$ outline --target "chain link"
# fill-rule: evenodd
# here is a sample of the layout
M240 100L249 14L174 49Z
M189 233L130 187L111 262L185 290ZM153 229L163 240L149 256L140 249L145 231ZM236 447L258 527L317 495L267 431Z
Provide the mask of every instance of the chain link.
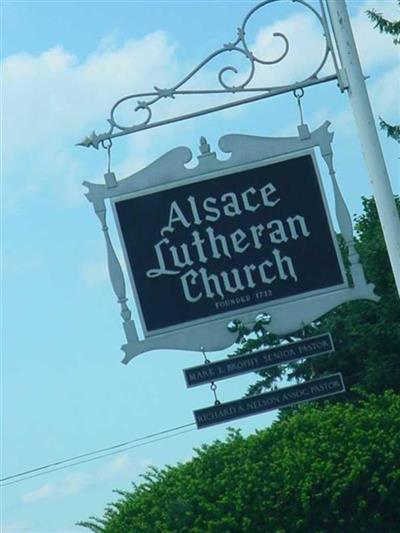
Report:
M202 353L204 358L204 362L205 364L209 364L211 362L207 357L205 352L204 347L200 347Z
M221 403L218 398L217 395L217 386L213 380L210 384L210 389L212 392L214 396L214 405L220 405ZM210 364L211 362L207 357L205 351L203 347L199 348L201 349L204 359L204 363L206 364Z
M219 400L217 396L217 385L214 383L216 382L211 382L210 387L211 391L213 392L214 398L214 405L220 405L221 402Z

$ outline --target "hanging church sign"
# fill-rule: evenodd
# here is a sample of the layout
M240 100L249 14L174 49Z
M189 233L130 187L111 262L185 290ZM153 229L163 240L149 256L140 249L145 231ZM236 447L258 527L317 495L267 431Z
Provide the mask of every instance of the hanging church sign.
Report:
M106 131L86 137L78 145L108 150L108 171L103 184L84 182L86 194L100 222L106 245L108 268L112 287L120 308L127 342L122 347L125 364L141 353L161 349L202 352L206 363L184 370L188 387L210 382L217 404L194 411L197 427L204 427L340 393L345 390L341 374L334 374L259 395L221 404L216 397L214 381L310 357L332 353L333 343L329 334L264 348L248 354L211 363L205 353L228 348L236 342L237 323L251 327L260 321L258 315L269 314L268 331L278 336L290 335L343 303L358 299L379 300L372 284L367 283L354 244L352 221L340 191L334 166L330 123L326 122L313 131L304 123L301 102L305 87L336 80L342 92L362 76L353 73L357 61L343 65L342 58L348 59L352 40L351 29L346 29L346 10L329 10L336 37L341 34L344 42L335 39L339 50L346 42L346 53L336 56L324 8L301 1L301 5L320 24L325 44L319 66L301 80L282 85L255 88L251 83L259 66L281 63L289 54L289 40L281 31L273 34L283 47L277 57L263 60L250 50L246 35L249 20L276 0L264 0L249 10L238 30L236 38L212 53L172 88L154 88L154 92L131 94L119 99L111 108ZM202 136L200 140L200 153L194 165L186 167L194 159L191 150L185 147L174 148L140 171L119 181L110 169L110 155L114 138L294 91L299 106L301 123L295 136L275 138L233 134L223 136L218 142L220 150L230 156L220 160ZM184 94L201 95L216 93L243 94L233 101L158 120L153 120L153 108L163 99L173 99ZM238 51L248 62L249 74L235 85L228 76L240 74L235 66L223 66L217 74L219 87L195 89L183 86L216 57ZM107 214L108 202L112 206L135 306L134 320L128 301L125 275L108 227ZM324 192L327 181L348 266L345 271ZM130 107L135 99L134 112L142 116L131 124L119 123L124 106ZM325 166L322 180L317 164L317 154ZM328 59L336 72L324 74ZM364 84L359 91L348 91L351 96L366 90ZM362 131L368 131L368 116Z
M345 276L313 154L309 152L270 162L262 162L245 168L153 189L113 201L127 261L131 280L141 312L145 332L150 335L172 327L182 327L219 316L233 317L244 308L268 306L273 302L286 301L325 291L337 290L346 286Z
M342 91L347 90L355 62L344 68L341 59L351 57L346 53L336 55L328 18L322 5L300 1L301 8L320 28L321 42L319 64L312 65L301 80L294 78L284 85L253 86L262 68L282 63L296 47L281 30L273 34L279 52L266 60L258 56L248 40L250 20L266 13L275 0L263 0L248 11L232 40L222 45L169 89L155 86L151 92L125 95L111 106L106 130L99 134L94 131L77 144L82 146L108 149L109 162L112 142L119 137L293 92L299 106L301 123L293 136L277 138L235 134L225 135L218 142L220 150L229 156L220 160L202 137L198 161L186 167L195 158L188 147L176 147L134 174L119 180L109 169L103 183L83 182L88 190L86 197L92 204L104 234L111 285L119 305L127 342L122 347L125 364L141 353L159 349L206 351L210 352L230 347L235 341L235 333L226 326L233 318L252 325L260 312L270 314L269 331L279 336L294 332L343 303L358 299L379 300L372 284L367 284L354 244L352 221L338 186L334 165L332 145L333 133L328 131L329 121L311 132L303 119L301 99L308 87L335 81ZM178 114L155 115L160 103L196 95L201 98L216 93L236 96L230 100ZM126 279L107 221L108 202L112 204L136 308L133 320L127 294ZM213 67L209 87L197 86L195 77L217 57L221 59L238 55L247 62L246 72L222 61L220 71ZM338 230L343 238L343 248L348 255L348 268L345 272L326 202L322 182L329 187ZM343 37L337 45L349 47L352 36L343 36L346 13L328 9L335 32ZM325 166L321 181L316 162L317 155ZM355 97L360 91L349 91Z
M229 159L220 160L202 137L197 166L185 167L194 156L189 148L181 147L173 149L142 170L118 182L112 172L105 175L105 184L83 183L89 190L86 195L100 221L105 238L111 283L120 305L127 342L122 348L125 353L124 364L142 352L159 349L215 351L229 346L236 340L227 326L231 319L239 319L245 323L253 323L258 313L267 312L271 317L269 331L282 336L297 330L344 302L360 298L378 300L371 285L366 283L354 246L351 218L338 188L333 164L332 137L327 122L311 133L305 125L300 126L298 137L274 138L227 134L219 140L219 148L230 155ZM353 286L349 286L330 216L313 148L318 148L328 169L333 191L338 225L349 253L350 273ZM111 201L134 297L143 338L139 339L138 326L132 319L127 297L125 276L108 230L106 199Z

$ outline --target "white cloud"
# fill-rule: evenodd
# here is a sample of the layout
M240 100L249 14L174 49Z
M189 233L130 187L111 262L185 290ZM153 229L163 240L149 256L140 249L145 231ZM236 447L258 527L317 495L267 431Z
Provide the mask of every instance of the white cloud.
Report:
M46 484L35 490L29 492L23 495L22 498L23 503L31 503L45 499L47 499L53 496L57 493L57 488L54 484L50 483L46 483Z
M80 493L99 483L112 479L117 476L126 475L130 480L148 468L152 461L147 459L133 460L126 452L113 458L98 469L92 473L80 472L67 475L53 483L47 483L38 488L23 495L21 499L23 504L29 504L54 498L62 498Z
M297 12L283 20L277 21L260 29L256 35L251 47L257 58L268 60L278 58L284 49L282 38L272 36L274 32L283 33L289 40L289 50L287 56L278 64L265 66L258 64L256 68L258 73L253 81L255 86L262 84L271 86L291 83L308 77L320 63L323 57L325 48L325 40L322 34L322 28L316 17L305 8L299 7ZM399 52L398 47L394 46L392 37L381 33L375 28L366 14L367 9L374 9L392 20L398 18L397 2L376 1L359 2L357 13L351 20L352 26L360 56L364 69L385 65L391 62L399 62ZM329 61L324 69L324 73L334 73L333 64Z
M106 119L108 111L118 98L135 92L152 90L152 86L169 87L178 81L193 65L182 65L176 53L177 45L162 31L149 34L140 40L128 40L118 45L116 35L106 35L95 51L82 61L59 45L37 55L17 54L8 57L2 62L3 82L3 174L5 178L5 208L16 209L45 187L64 201L73 205L83 200L81 181L101 175L105 167L105 155L99 158L92 149L78 148L73 145L94 129L99 132L107 129ZM277 56L283 51L282 40L272 34L280 31L286 34L290 43L289 54L281 64L269 66L258 65L254 84L279 84L298 80L307 76L316 68L323 54L324 44L321 27L315 17L301 7L295 5L291 16L258 29L250 45L257 57L268 60ZM395 14L396 2L368 1L360 4L352 21L365 71L377 66L389 67L395 61L397 51L390 37L380 34L372 25L365 14L367 8L377 8L390 17ZM129 174L148 163L154 156L155 138L161 139L153 130L128 139L130 154L114 158L118 175ZM193 101L187 97L160 102L159 107L168 116L192 109ZM212 62L205 72L196 76L196 87L206 82L215 88L217 63ZM221 97L196 99L196 105L206 105L211 102L221 102ZM132 107L129 103L129 110L125 125L133 122ZM227 80L237 84L236 77L227 73ZM223 55L230 60L239 54ZM391 102L395 101L394 91L389 98ZM174 137L171 128L168 135Z
M107 477L112 477L117 474L129 468L131 464L131 460L127 454L118 455L103 468L103 474Z
M161 79L170 79L174 66L174 47L163 32L156 32L148 35L141 40L128 40L118 48L104 48L104 44L80 64L76 58L59 46L44 52L37 56L20 54L8 57L3 61L4 104L4 120L8 138L6 149L10 150L26 146L26 140L44 148L54 135L59 135L76 140L79 130L83 136L86 132L86 128L99 120L106 120L104 114L118 98L132 91L148 90L148 76L156 70Z
M75 473L77 474L72 474L65 477L63 481L63 484L60 491L60 496L65 496L75 494L80 492L87 488L91 483L91 476L85 473Z
M167 85L174 81L177 65L174 46L163 32L155 32L139 40L128 40L118 47L113 43L102 41L100 48L82 62L59 46L55 47L36 56L28 54L18 54L7 57L2 63L3 85L2 103L4 140L3 147L3 174L5 178L5 205L9 208L15 208L41 189L44 184L56 190L60 196L74 202L81 197L81 181L88 178L90 159L84 153L85 148L78 148L73 145L90 132L97 123L99 131L107 129L107 114L113 103L120 97L133 92L149 89L148 82L157 71L157 82Z
M367 83L375 117L380 115L392 122L398 121L400 106L400 63L399 48L393 44L393 38L378 31L373 25L366 14L367 9L374 9L390 19L398 19L398 10L397 3L393 1L369 1L359 2L357 10L351 21L364 72L369 75L369 69L380 68L377 75L377 69ZM310 73L310 65L316 65L321 55L321 32L316 18L304 10L284 20L262 28L256 35L252 48L260 58L275 58L283 48L279 38L273 37L273 33L280 31L289 37L289 55L277 66L257 66L263 73L257 78L257 83L282 83L299 79ZM334 118L334 127L347 135L354 135L353 117L349 111L339 111ZM314 125L323 122L328 116L328 109L320 109L312 112L309 122ZM295 129L296 123L278 129L277 135L290 135ZM333 72L333 67L327 71Z
M268 86L286 85L309 77L318 68L324 56L325 46L325 40L322 34L322 28L315 17L305 11L296 13L284 20L278 21L271 25L263 28L258 32L252 47L257 58L264 60L270 60L277 59L282 53L284 49L282 38L274 37L273 33L282 33L287 37L289 44L288 54L283 60L275 65L257 65L257 74L254 81L255 87L261 84Z

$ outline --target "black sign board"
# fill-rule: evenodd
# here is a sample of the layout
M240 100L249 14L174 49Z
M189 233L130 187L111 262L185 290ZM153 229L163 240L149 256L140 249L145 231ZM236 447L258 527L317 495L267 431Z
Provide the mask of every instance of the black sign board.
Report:
M198 429L269 411L308 401L319 399L343 392L345 391L342 375L339 373L320 378L300 384L284 388L271 392L261 394L193 411Z
M214 381L220 380L250 372L259 370L281 364L288 363L295 360L329 353L335 350L330 333L324 334L267 349L256 351L245 355L237 356L207 364L200 365L183 370L187 386L191 387Z
M320 293L346 286L342 266L313 157L308 153L244 170L201 178L152 190L143 191L114 201L116 216L145 335L214 320L223 316L234 316L240 310L268 305L272 302L293 300L308 294Z

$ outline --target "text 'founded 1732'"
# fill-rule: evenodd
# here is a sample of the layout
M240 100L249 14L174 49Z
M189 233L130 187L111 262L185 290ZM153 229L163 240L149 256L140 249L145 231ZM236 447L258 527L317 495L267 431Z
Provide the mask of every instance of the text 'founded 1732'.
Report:
M135 294L141 313L145 332L149 333L183 324L188 325L199 320L218 318L223 314L230 315L239 309L248 308L290 297L294 299L307 293L334 289L345 285L342 267L312 155L306 154L248 169L171 185L163 189L150 190L115 201L115 210Z

